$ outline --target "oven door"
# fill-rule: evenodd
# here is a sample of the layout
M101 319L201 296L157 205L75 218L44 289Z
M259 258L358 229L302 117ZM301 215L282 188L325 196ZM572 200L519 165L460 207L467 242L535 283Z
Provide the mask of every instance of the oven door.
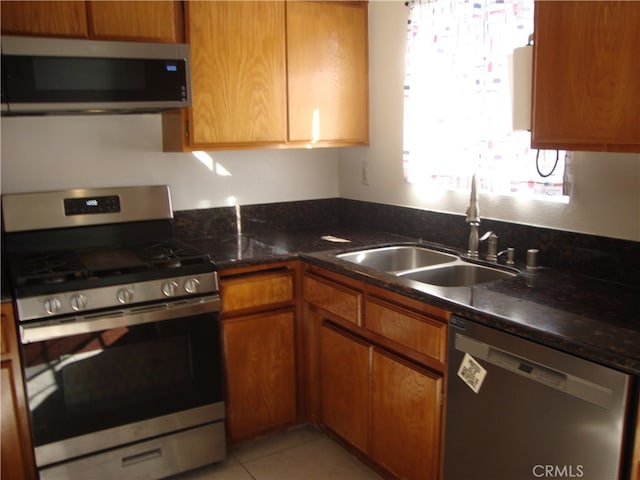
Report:
M213 422L224 418L223 385L221 368L219 322L217 314L220 302L216 295L199 299L141 307L60 321L21 325L22 351L26 386L37 463L39 467L146 438Z

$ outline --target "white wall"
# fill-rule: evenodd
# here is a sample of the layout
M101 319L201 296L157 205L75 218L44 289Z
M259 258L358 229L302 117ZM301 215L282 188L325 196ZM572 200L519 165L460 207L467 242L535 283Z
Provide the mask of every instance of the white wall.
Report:
M161 153L160 115L22 117L1 119L1 188L4 193L66 188L144 184L170 184L175 210L227 206L232 196L239 205L325 198L340 197L461 214L466 210L469 194L422 191L405 183L402 176L402 112L405 29L407 11L403 0L386 1L374 0L370 2L369 35L371 83L371 146L347 149L234 151L211 153L212 158L232 175L221 176L210 170L189 153ZM576 157L574 193L568 205L515 200L504 197L481 197L481 213L483 217L617 238L640 241L640 155L602 154L579 153ZM361 185L361 168L363 161L369 164L369 186Z
M341 151L340 159L340 193L341 197L445 212L463 214L468 206L468 193L425 191L404 182L402 171L402 118L404 55L407 9L401 0L387 1L375 0L369 3L371 146ZM559 204L536 201L520 201L506 197L482 195L480 199L481 215L488 218L610 237L640 241L640 154L607 154L575 152L574 188L569 204ZM368 164L369 186L361 185L361 171L363 163Z
M159 114L135 115L24 117L2 117L1 122L1 193L10 193L83 187L119 186L157 184L170 184L174 210L227 206L233 196L239 205L338 197L338 151L334 149L309 149L208 152L214 163L213 172L190 153L163 153L161 142L161 118ZM216 173L216 166L218 171L226 170L231 176L222 176Z

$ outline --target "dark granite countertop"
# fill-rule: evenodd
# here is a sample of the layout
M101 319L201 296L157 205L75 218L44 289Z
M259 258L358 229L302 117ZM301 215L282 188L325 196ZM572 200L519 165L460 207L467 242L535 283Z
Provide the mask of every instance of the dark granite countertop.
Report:
M300 258L308 262L443 308L454 313L533 341L636 375L640 375L640 288L567 273L542 266L534 272L527 272L522 265L516 265L521 273L515 277L469 287L441 288L416 283L334 258L334 253L363 247L397 243L416 243L417 239L388 233L336 227L319 230L263 233L244 235L223 235L197 240L189 240L193 244L208 251L219 269ZM350 240L350 243L336 243L321 238L327 235ZM427 246L440 248L444 246L422 241Z

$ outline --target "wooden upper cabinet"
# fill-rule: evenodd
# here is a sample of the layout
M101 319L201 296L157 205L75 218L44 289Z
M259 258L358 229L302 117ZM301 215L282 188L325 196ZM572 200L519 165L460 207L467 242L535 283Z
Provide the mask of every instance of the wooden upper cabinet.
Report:
M287 32L289 141L311 143L327 141L349 144L368 144L369 138L368 43L368 19L366 2L314 2L295 1L287 3Z
M181 7L179 2L170 0L156 0L152 1L88 1L88 21L90 37L97 39L146 41L153 42L182 43L183 39L183 33Z
M187 110L163 113L163 150L168 151L184 151L247 148L286 148L290 147L363 145L369 143L368 86L368 19L366 2L340 1L314 2L290 1L187 1L185 7L187 41L191 47L192 69L192 107Z
M2 34L30 35L87 38L88 33L85 1L3 1L1 7L1 26Z
M285 47L285 18L284 3L279 1L188 1L186 7L187 37L191 47L192 71L192 106L189 110L188 146L194 149L225 146L230 147L257 144L265 145L286 141L286 70Z
M100 40L122 40L179 43L183 41L183 22L180 2L172 0L141 1L6 1L2 2L2 34L11 34L79 38L86 38Z
M640 71L640 1L537 1L535 5L532 123L532 144L533 148L606 151L640 152Z

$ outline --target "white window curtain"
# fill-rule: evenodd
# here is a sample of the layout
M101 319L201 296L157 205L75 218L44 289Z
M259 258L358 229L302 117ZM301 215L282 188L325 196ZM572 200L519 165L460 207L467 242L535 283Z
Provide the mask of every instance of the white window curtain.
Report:
M471 175L476 172L480 190L500 194L558 196L563 195L564 152L531 150L529 131L513 131L511 115L510 58L515 48L525 46L533 29L533 0L416 0L406 3L410 7L406 56L404 116L404 175L408 182L450 188L469 188Z

